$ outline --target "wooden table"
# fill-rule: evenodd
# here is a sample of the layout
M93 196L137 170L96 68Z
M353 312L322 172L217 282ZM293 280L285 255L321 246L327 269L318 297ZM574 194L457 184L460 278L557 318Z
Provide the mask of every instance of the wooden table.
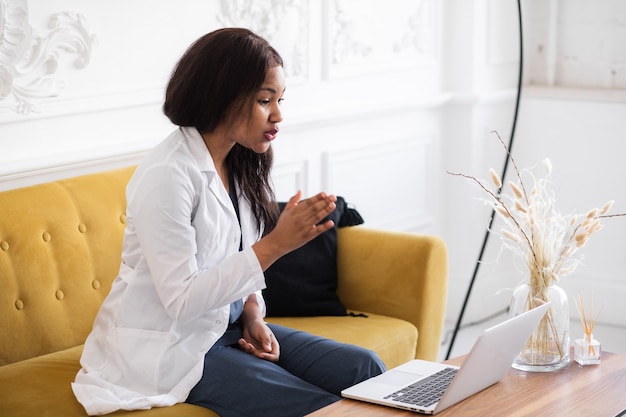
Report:
M558 416L575 416L612 417L621 413L626 407L626 356L602 351L602 362L598 365L581 366L572 360L569 366L559 371L547 373L536 373L519 371L512 368L502 381L447 409L436 415L441 417L450 416L475 417ZM313 413L307 417L406 417L420 415L412 412L347 399L343 399ZM464 356L447 361L456 365L462 364Z

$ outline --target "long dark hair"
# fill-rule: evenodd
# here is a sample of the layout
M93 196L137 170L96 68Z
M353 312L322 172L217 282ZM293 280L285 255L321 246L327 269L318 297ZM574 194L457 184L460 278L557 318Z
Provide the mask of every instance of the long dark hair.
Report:
M167 86L163 111L171 122L179 126L193 126L201 133L210 133L221 123L229 120L239 114L249 114L254 96L265 80L268 69L283 65L282 59L276 50L263 38L246 29L240 28L224 28L208 33L194 42L180 59L171 76ZM250 204L257 223L257 228L265 234L274 227L279 214L270 178L273 156L271 146L264 154L259 154L236 143L226 158L227 168L234 177L244 197Z

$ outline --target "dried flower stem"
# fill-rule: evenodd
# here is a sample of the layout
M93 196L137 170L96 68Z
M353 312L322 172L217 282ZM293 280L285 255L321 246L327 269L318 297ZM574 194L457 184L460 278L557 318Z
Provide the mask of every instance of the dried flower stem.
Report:
M591 235L602 229L601 219L626 216L626 214L607 214L613 204L611 200L600 209L594 208L582 216L563 216L556 207L556 199L547 179L552 170L552 163L547 159L543 161L546 174L543 178L537 178L530 169L520 170L509 149L497 132L493 131L504 148L508 159L512 163L517 179L508 183L513 195L504 194L502 187L502 180L492 168L489 172L491 181L496 187L495 191L484 182L470 175L448 172L448 174L465 178L474 183L487 194L487 202L505 223L500 233L504 247L510 249L523 259L529 270L529 282L530 292L526 301L529 309L548 301L550 286L564 276L574 271L579 261L573 255L588 242ZM551 309L542 320L531 340L531 351L549 352L547 344L556 343L556 348L561 356L569 354L563 350L566 335L557 335L557 327ZM524 180L528 176L533 180L532 188L528 188Z
M532 248L533 244L522 226L518 222L517 218L513 215L511 211L508 207L501 199L501 198L485 186L481 181L474 177L469 175L451 172L447 171L448 174L455 176L460 176L470 180L474 182L487 193L488 193L496 204L492 204L495 210L503 217L511 220L515 224L517 228L516 232L520 234L521 236L526 242L529 248ZM534 253L532 250L531 252L534 257Z

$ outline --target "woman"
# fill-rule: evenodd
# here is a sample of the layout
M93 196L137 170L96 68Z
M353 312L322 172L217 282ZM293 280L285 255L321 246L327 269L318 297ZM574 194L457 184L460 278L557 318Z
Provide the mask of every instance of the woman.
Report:
M100 310L85 345L80 370L73 385L74 394L91 416L123 409L141 409L170 405L185 401L209 408L224 416L300 416L338 400L341 389L382 372L385 366L373 352L263 322L265 307L261 292L265 285L263 273L275 260L333 227L332 221L321 222L335 208L336 197L322 193L301 201L300 191L291 198L280 216L270 184L271 142L277 137L285 82L281 56L263 39L245 29L230 28L214 31L197 40L180 59L167 85L164 112L178 128L140 163L127 188L127 220L120 272Z

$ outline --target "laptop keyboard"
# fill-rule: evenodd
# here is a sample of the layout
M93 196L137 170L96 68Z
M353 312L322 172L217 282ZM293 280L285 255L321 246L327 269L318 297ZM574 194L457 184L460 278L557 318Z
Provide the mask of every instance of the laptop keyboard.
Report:
M423 407L427 407L435 403L440 399L458 370L455 368L446 368L430 376L397 391L385 397L385 399L390 399L394 401L411 404Z

